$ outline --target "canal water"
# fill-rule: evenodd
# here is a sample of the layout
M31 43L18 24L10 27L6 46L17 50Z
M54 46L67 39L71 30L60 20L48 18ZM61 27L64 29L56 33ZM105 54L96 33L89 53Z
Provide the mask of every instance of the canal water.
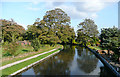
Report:
M20 76L31 75L94 75L98 77L104 77L102 76L107 75L107 73L104 68L104 66L100 60L91 52L87 49L86 49L83 47L77 46L73 46L68 45L64 46L64 49L57 54L39 63L27 70L19 74Z

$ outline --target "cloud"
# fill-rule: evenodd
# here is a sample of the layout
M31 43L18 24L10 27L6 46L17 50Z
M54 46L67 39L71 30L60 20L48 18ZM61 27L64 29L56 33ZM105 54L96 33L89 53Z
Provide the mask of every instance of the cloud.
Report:
M46 2L46 8L50 10L52 9L59 8L63 9L71 18L75 19L86 18L90 18L94 19L100 16L97 15L97 13L103 9L110 4L111 4L115 1L117 2L118 0L90 0L92 1L88 0L78 0L80 1L76 0L72 0L68 1L66 0L62 2L55 2L54 0L50 2ZM79 2L76 2L77 1Z
M97 18L99 16L95 13L93 13L92 15L91 13L91 18Z
M53 5L56 6L62 5L64 2L53 2Z
M77 19L78 17L78 19L83 18L88 15L87 14L86 12L79 11L75 8L77 7L69 6L69 7L65 5L62 5L55 8L60 8L64 10L68 15L69 16L73 18L73 19Z
M77 9L77 10L81 11L92 12L97 12L101 10L105 7L105 3L103 2L98 1L100 0L96 0L93 2L75 2L74 4Z
M37 5L41 2L44 2L45 3L44 8L46 7L46 9L51 10L51 9L60 8L64 10L70 17L74 19L78 19L83 18L81 19L86 18L90 18L94 19L100 16L97 15L97 12L101 11L103 9L111 3L107 3L109 2L114 3L112 2L116 2L119 0L90 0L92 1L88 0L59 0L61 1L52 0L48 1L50 0L43 1L45 0L39 0L35 1L37 0L32 0L33 5ZM31 10L36 11L40 10L40 8L36 8L32 6L28 6L30 7L27 9Z

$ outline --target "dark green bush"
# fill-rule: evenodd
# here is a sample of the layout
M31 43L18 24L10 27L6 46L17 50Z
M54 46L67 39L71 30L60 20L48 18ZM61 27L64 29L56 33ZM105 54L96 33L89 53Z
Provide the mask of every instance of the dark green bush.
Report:
M38 51L38 50L40 47L40 42L37 38L34 40L32 40L31 45L34 49L34 51Z

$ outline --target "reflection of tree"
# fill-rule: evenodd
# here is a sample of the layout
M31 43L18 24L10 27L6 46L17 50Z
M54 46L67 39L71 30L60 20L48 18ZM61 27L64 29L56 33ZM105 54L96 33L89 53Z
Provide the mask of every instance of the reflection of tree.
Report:
M72 62L75 62L76 67L80 69L78 70L82 70L84 73L88 74L86 73L91 73L94 69L95 71L96 65L97 67L98 60L95 55L86 49L85 49L82 47L69 46L65 46L65 49L60 52L60 53L55 55L55 56L49 58L35 66L33 68L35 75L69 75L73 73L73 75L75 71L76 73L78 69L73 72L72 71L73 68L72 69L70 68L72 64L72 66L75 64ZM103 75L101 74L102 70L101 70L100 74ZM77 60L77 64L76 66L76 62Z
M69 65L72 60L73 60L74 52L73 50L75 50L75 49L71 49L75 47L70 47L68 46L64 48L67 48L65 49L55 56L52 57L43 62L38 65L33 67L35 74L37 75L41 74L39 75L69 75L70 74Z
M66 66L68 65L61 60L56 60L55 57L52 57L52 59L49 59L49 62L48 60L43 62L44 63L41 63L37 66L33 67L35 71L35 74L39 74L40 73L42 75L59 75L60 74L69 75L70 72L68 67Z
M113 75L112 74L111 72L107 70L108 69L104 67L100 67L100 77L117 77Z
M90 54L92 53L86 49L79 47L77 47L78 53L79 56L77 60L79 68L83 70L84 72L89 73L91 72L96 68L98 60L94 54Z

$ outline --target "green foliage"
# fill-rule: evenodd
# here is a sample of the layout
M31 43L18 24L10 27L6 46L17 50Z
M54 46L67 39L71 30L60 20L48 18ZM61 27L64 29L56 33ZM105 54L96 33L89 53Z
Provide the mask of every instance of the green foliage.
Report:
M12 20L14 19L11 19L11 21L3 19L0 19L0 22L2 22L1 26L2 24L2 37L4 40L5 41L14 42L20 37L22 37L22 35L25 31L25 29L21 26L17 24L17 23Z
M7 42L6 40L3 44L4 46L5 44L5 46L9 44L8 40Z
M32 40L31 45L34 49L34 51L38 51L38 50L40 47L40 43L38 39L37 38L34 40Z
M46 12L45 17L44 15L43 20L40 20L40 18L37 18L33 25L28 25L28 29L25 34L24 38L26 38L26 40L32 40L36 38L40 39L39 40L42 44L47 43L51 44L62 43L72 43L72 41L75 37L75 33L73 28L70 27L70 17L62 10L58 8L54 9L56 10L51 10Z
M72 41L73 44L77 44L77 43L74 38Z
M75 34L74 29L70 27L70 17L62 10L58 8L54 9L56 10L51 10L46 12L46 14L43 19L46 23L46 25L49 29L48 30L49 34L47 35L49 35L53 34L51 35L55 36L57 36L55 37L60 39L55 41L57 42L67 43L71 43L74 38L75 38ZM52 38L53 39L55 40L55 38Z
M53 51L42 55L32 59L25 61L10 67L6 68L2 70L2 75L4 76L5 75L9 75L27 66L37 61L39 61L39 60L44 58L56 52L62 48L60 48L58 49Z
M108 48L106 49L111 50L115 52L115 54L113 56L114 60L117 60L118 62L120 51L119 53L119 48L120 44L119 46L120 42L120 41L118 37L119 37L119 31L117 27L116 29L115 25L113 28L105 28L101 29L101 36L100 34L101 44L102 48Z
M78 25L79 28L81 28L77 30L77 42L78 42L84 45L95 45L98 40L95 39L98 39L98 33L99 33L97 29L97 25L95 24L93 20L89 19L85 19L83 22Z
M85 35L91 37L98 37L98 33L99 33L97 29L97 26L93 20L90 19L86 19L82 22L78 25L78 26Z
M17 55L18 55L17 50L19 46L17 43L13 42L12 42L8 44L5 44L3 47L3 49L7 55L12 55L13 57Z
M21 37L18 37L19 42L20 41L24 40L23 39L22 35Z
M101 29L101 33L100 37L101 41L101 44L103 48L108 48L106 49L112 50L116 52L116 48L117 50L119 46L118 43L119 43L118 38L118 28L114 27L112 28L105 28Z

